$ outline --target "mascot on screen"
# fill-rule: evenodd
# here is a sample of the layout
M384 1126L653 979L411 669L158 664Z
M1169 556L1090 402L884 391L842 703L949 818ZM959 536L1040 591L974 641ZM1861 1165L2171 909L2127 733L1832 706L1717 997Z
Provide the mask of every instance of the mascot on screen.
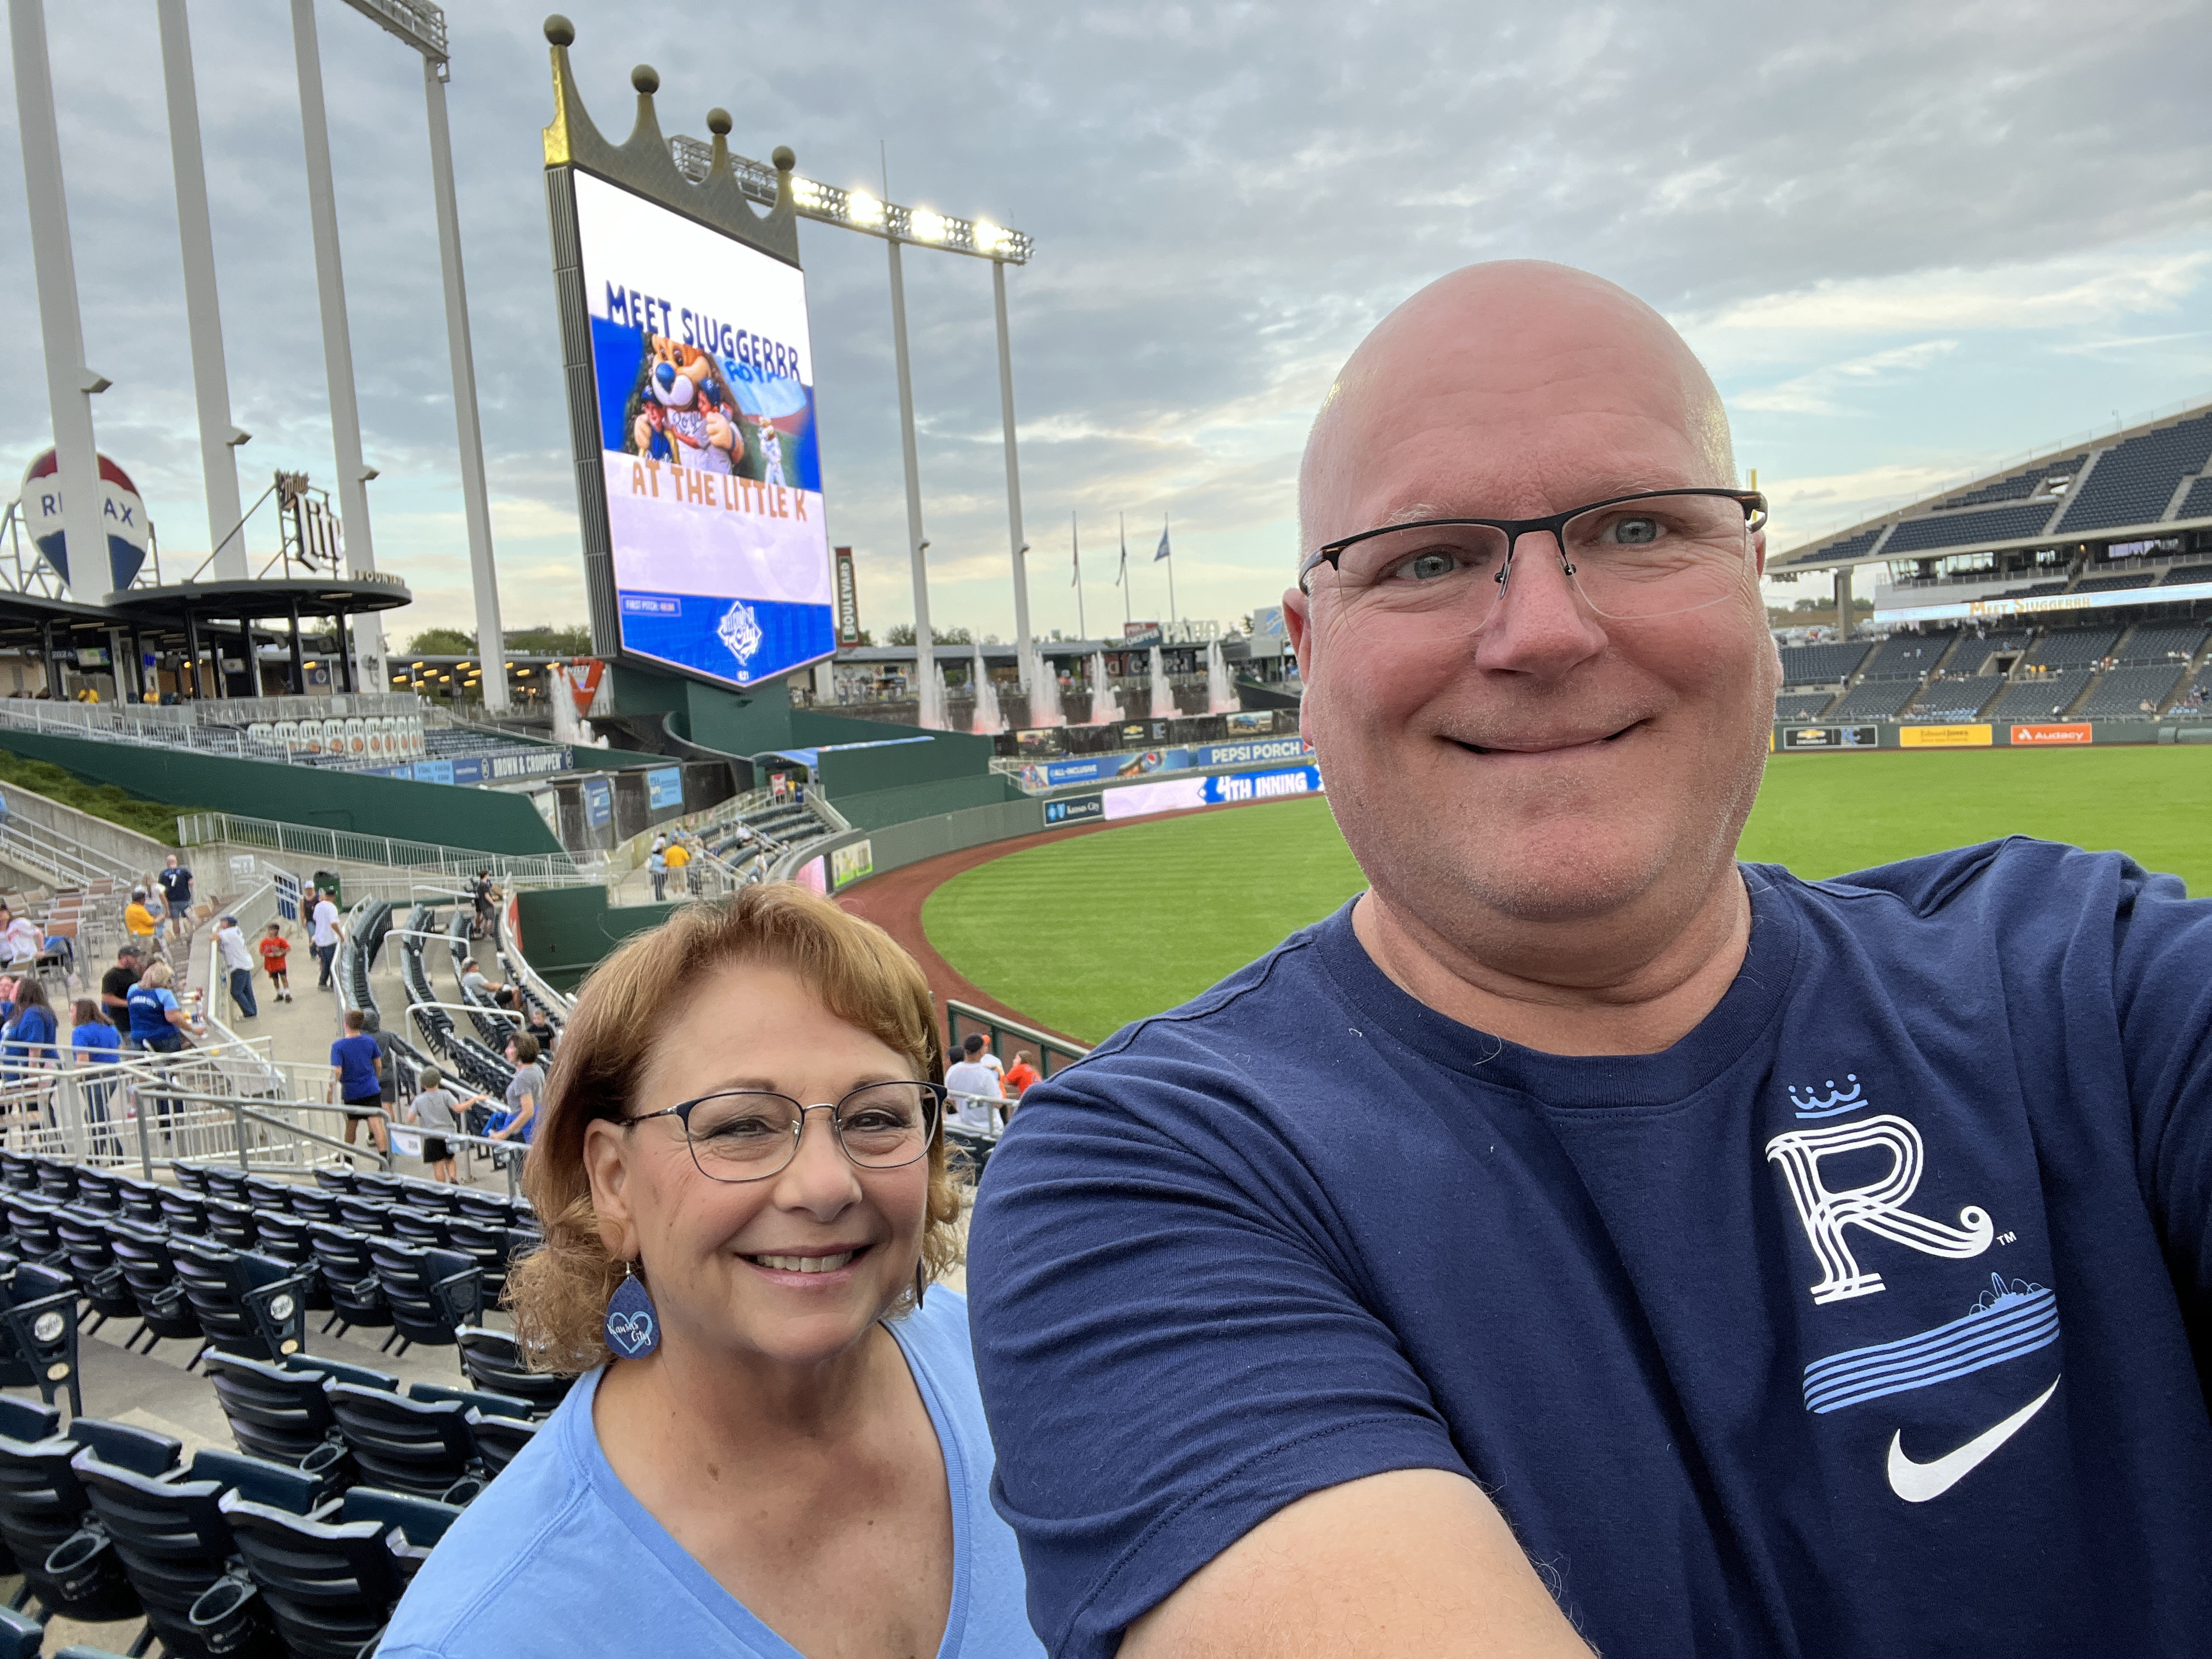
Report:
M738 423L731 417L734 402L721 367L705 353L664 337L648 336L639 379L633 391L626 416L630 453L718 475L738 471L732 455L741 441Z

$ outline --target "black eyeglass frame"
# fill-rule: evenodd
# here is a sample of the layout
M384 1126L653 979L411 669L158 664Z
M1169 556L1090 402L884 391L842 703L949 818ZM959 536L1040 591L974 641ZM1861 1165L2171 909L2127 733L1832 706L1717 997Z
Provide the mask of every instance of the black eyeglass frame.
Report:
M1686 488L1640 492L1589 503L1560 514L1526 520L1453 517L1416 520L1376 527L1321 546L1299 568L1297 584L1300 592L1310 598L1310 577L1313 569L1324 562L1340 571L1343 552L1363 541L1407 530L1480 526L1501 531L1507 538L1506 559L1495 578L1501 586L1506 582L1516 549L1522 536L1543 531L1551 533L1570 577L1574 574L1573 565L1566 561L1563 532L1567 523L1590 512L1627 503L1684 496L1722 497L1735 501L1744 509L1747 532L1763 528L1768 519L1768 501L1762 491L1705 488Z
M791 1097L767 1090L726 1090L690 1100L661 1110L618 1119L624 1129L658 1118L676 1117L683 1128L687 1150L698 1172L704 1177L724 1184L741 1184L778 1176L794 1162L803 1140L808 1115L817 1109L830 1112L834 1143L855 1169L872 1173L905 1168L927 1158L943 1129L949 1092L943 1085L915 1079L894 1079L863 1085L832 1103L803 1103ZM689 1122L693 1109L710 1101L739 1096L763 1097L786 1101L797 1110L789 1153L775 1168L754 1176L733 1176L714 1174L700 1158ZM894 1164L862 1164L845 1146L842 1137L842 1108L855 1096L888 1086L907 1086L919 1089L932 1106L928 1132L915 1155Z

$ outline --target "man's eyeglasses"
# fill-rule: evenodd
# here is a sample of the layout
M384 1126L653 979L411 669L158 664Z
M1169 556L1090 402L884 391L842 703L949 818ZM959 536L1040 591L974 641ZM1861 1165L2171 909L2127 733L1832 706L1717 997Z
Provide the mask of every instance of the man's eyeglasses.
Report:
M1449 615L1476 628L1486 622L1504 591L1520 537L1548 532L1559 547L1563 569L1595 613L1612 619L1651 618L1700 609L1741 592L1750 561L1751 535L1767 521L1766 498L1757 491L1686 489L1646 492L1610 499L1538 520L1438 519L1377 528L1324 545L1301 565L1297 586L1310 596L1325 589L1351 610L1382 616Z
M626 1128L656 1118L673 1117L682 1124L694 1163L702 1175L720 1182L742 1183L780 1174L796 1157L808 1113L825 1111L842 1151L856 1167L873 1170L901 1168L927 1156L942 1119L945 1091L941 1086L916 1080L864 1085L833 1103L803 1104L779 1093L750 1091L718 1093L621 1121Z

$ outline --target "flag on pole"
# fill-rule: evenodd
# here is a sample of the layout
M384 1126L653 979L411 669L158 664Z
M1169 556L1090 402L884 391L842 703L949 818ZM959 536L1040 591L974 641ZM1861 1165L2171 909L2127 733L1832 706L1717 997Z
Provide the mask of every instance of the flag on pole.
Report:
M1171 558L1171 549L1168 527L1164 520L1163 532L1158 543L1155 556L1155 562Z
M1121 537L1120 560L1115 585L1122 585L1127 575L1127 552L1126 537L1126 527L1124 523Z

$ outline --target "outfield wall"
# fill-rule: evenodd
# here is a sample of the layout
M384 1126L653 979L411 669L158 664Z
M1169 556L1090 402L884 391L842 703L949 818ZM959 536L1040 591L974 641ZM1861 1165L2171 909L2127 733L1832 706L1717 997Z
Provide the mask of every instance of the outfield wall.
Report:
M1024 797L875 825L864 822L846 798L834 802L855 828L823 842L814 842L775 865L771 873L825 891L837 891L870 877L951 852L1087 822L1120 821L1218 805L1245 805L1323 793L1318 768L1310 764L1251 770L1182 773L1166 779L1156 775L1085 793L1064 793L1047 798ZM884 791L879 798L908 792Z
M113 783L135 795L188 810L206 810L392 838L429 841L482 851L513 854L558 853L562 846L526 795L214 755L195 750L124 744L0 728L0 746L98 783Z
M1948 724L1904 724L1877 722L1777 722L1771 731L1771 750L1776 753L1866 751L1878 750L1949 750L2018 747L2046 748L2212 743L2212 721L2201 725L2137 721L2069 721L2055 720L2034 722L1970 721Z

